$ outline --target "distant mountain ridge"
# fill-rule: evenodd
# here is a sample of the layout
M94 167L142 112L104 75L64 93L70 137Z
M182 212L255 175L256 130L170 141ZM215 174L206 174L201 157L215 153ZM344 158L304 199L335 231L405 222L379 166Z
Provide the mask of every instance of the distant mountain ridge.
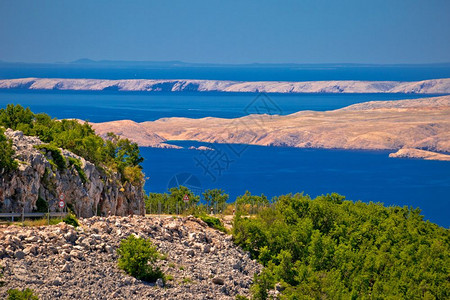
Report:
M450 94L450 78L406 82L400 81L357 81L351 80L329 81L236 81L224 80L164 79L160 80L154 79L121 79L117 80L103 79L76 79L54 78L20 78L18 79L8 79L0 80L0 89L61 90L87 90L98 91L105 90L128 91L165 92L215 92L266 93L407 93L430 94Z

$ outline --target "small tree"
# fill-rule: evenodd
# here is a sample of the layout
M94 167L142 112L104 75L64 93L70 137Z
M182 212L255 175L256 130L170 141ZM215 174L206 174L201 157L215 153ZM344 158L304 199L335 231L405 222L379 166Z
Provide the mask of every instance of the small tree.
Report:
M202 194L206 202L209 207L213 207L216 205L222 209L224 204L228 200L229 196L229 195L225 193L222 189L211 189L207 190Z
M119 257L118 264L119 268L123 270L128 274L138 279L151 282L156 281L156 279L160 278L164 279L164 275L159 267L155 266L155 263L159 257L159 255L156 249L152 244L150 240L148 240L131 235L126 239L122 240L118 249L117 250Z

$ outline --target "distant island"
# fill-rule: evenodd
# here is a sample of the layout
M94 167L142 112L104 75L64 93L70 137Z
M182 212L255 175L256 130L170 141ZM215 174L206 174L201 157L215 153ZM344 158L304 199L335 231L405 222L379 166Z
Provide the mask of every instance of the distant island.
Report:
M450 78L406 82L400 81L356 81L352 80L332 81L232 81L223 80L165 79L160 80L152 79L122 79L118 80L98 79L75 79L53 78L19 78L17 79L6 79L0 80L0 89L58 90L73 90L100 91L104 90L121 91L166 92L210 92L269 93L406 93L429 94L450 94Z
M385 101L375 101L356 104L341 109L323 112L313 111L302 111L285 116L275 115L252 115L233 119L215 118L209 117L200 119L180 118L165 118L150 122L137 123L129 120L125 120L100 123L92 123L92 127L102 136L106 136L109 131L137 143L141 146L160 147L174 147L164 142L172 140L187 140L214 143L234 143L267 146L280 146L305 148L384 150L394 150L399 152L390 154L391 157L398 157L440 160L450 160L450 96L441 97L423 98L411 100Z

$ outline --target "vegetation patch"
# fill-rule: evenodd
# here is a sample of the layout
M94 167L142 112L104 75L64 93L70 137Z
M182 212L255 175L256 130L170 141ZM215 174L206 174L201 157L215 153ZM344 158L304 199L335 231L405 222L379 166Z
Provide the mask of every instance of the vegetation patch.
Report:
M159 278L165 280L164 275L160 268L155 264L160 256L156 249L153 245L150 240L137 237L135 235L131 235L126 239L122 240L118 249L117 250L119 257L118 264L119 268L123 270L128 274L138 279L150 282L154 282Z
M44 199L39 196L36 202L36 211L38 212L47 213L48 211L48 202Z
M69 225L71 225L75 227L78 227L79 225L79 223L75 215L71 213L69 213L63 218L63 222Z
M120 173L123 182L127 181L134 184L142 182L144 178L140 164L144 161L140 154L138 145L129 141L128 139L122 139L112 133L109 133L106 140L95 134L95 132L87 122L81 123L75 120L60 120L52 119L49 115L41 113L36 115L28 108L24 108L19 105L10 104L4 109L0 109L0 126L22 131L26 135L39 137L41 141L48 144L40 146L47 151L51 151L54 163L58 168L62 170L66 167L66 163L58 148L66 149L76 154L93 163L100 169L107 170L107 169ZM11 158L14 154L8 152L7 156Z
M1 126L0 129L0 174L5 173L7 173L16 170L18 167L18 163L15 159L15 152L12 147L12 141L5 136L4 134L4 130Z
M269 291L277 284L283 289L283 297L287 299L369 299L450 299L450 283L448 279L450 260L450 234L449 230L424 220L419 209L404 207L385 207L381 204L345 201L345 197L335 194L320 196L313 200L308 196L301 194L289 195L274 198L273 206L261 209L255 217L247 218L237 215L234 220L233 235L235 242L256 257L266 267L255 279L252 289L254 299L266 299Z
M53 163L56 165L59 170L63 170L66 169L66 161L61 151L57 146L50 144L42 144L38 145L35 145L34 148L45 151L44 154L50 153L53 159Z
M80 160L72 157L68 157L69 166L73 166L76 170L82 182L85 183L87 182L87 177L82 167L82 164Z
M38 296L35 295L33 290L27 288L23 290L14 289L10 289L7 291L8 297L7 299L10 300L39 300Z
M227 231L222 222L220 219L215 217L204 214L195 216L205 222L208 226L216 229L223 232L227 233Z

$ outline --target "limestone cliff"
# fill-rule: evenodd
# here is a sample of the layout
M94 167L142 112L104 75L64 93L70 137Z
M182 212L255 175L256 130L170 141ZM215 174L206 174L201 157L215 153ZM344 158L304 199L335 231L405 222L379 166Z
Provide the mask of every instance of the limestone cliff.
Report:
M52 152L44 149L39 150L34 146L44 144L36 137L25 136L22 132L9 129L4 134L13 141L13 147L20 162L18 170L5 174L0 174L0 212L21 212L23 208L27 212L37 211L39 198L40 203L47 203L51 211L58 211L58 195L64 192L66 204L79 216L86 217L111 214L115 215L144 214L143 184L133 185L127 182L123 183L119 173L100 169L90 162L64 149L60 150L66 166L62 168L58 167Z
M74 90L91 90L100 91L104 90L125 91L164 92L222 92L231 93L235 92L246 93L257 93L261 92L268 93L404 93L427 94L450 94L450 78L434 79L410 82L394 81L365 81L345 80L323 81L305 81L301 82L285 81L240 81L218 80L172 79L123 79L119 80L70 78L18 78L16 79L0 79L0 89Z

